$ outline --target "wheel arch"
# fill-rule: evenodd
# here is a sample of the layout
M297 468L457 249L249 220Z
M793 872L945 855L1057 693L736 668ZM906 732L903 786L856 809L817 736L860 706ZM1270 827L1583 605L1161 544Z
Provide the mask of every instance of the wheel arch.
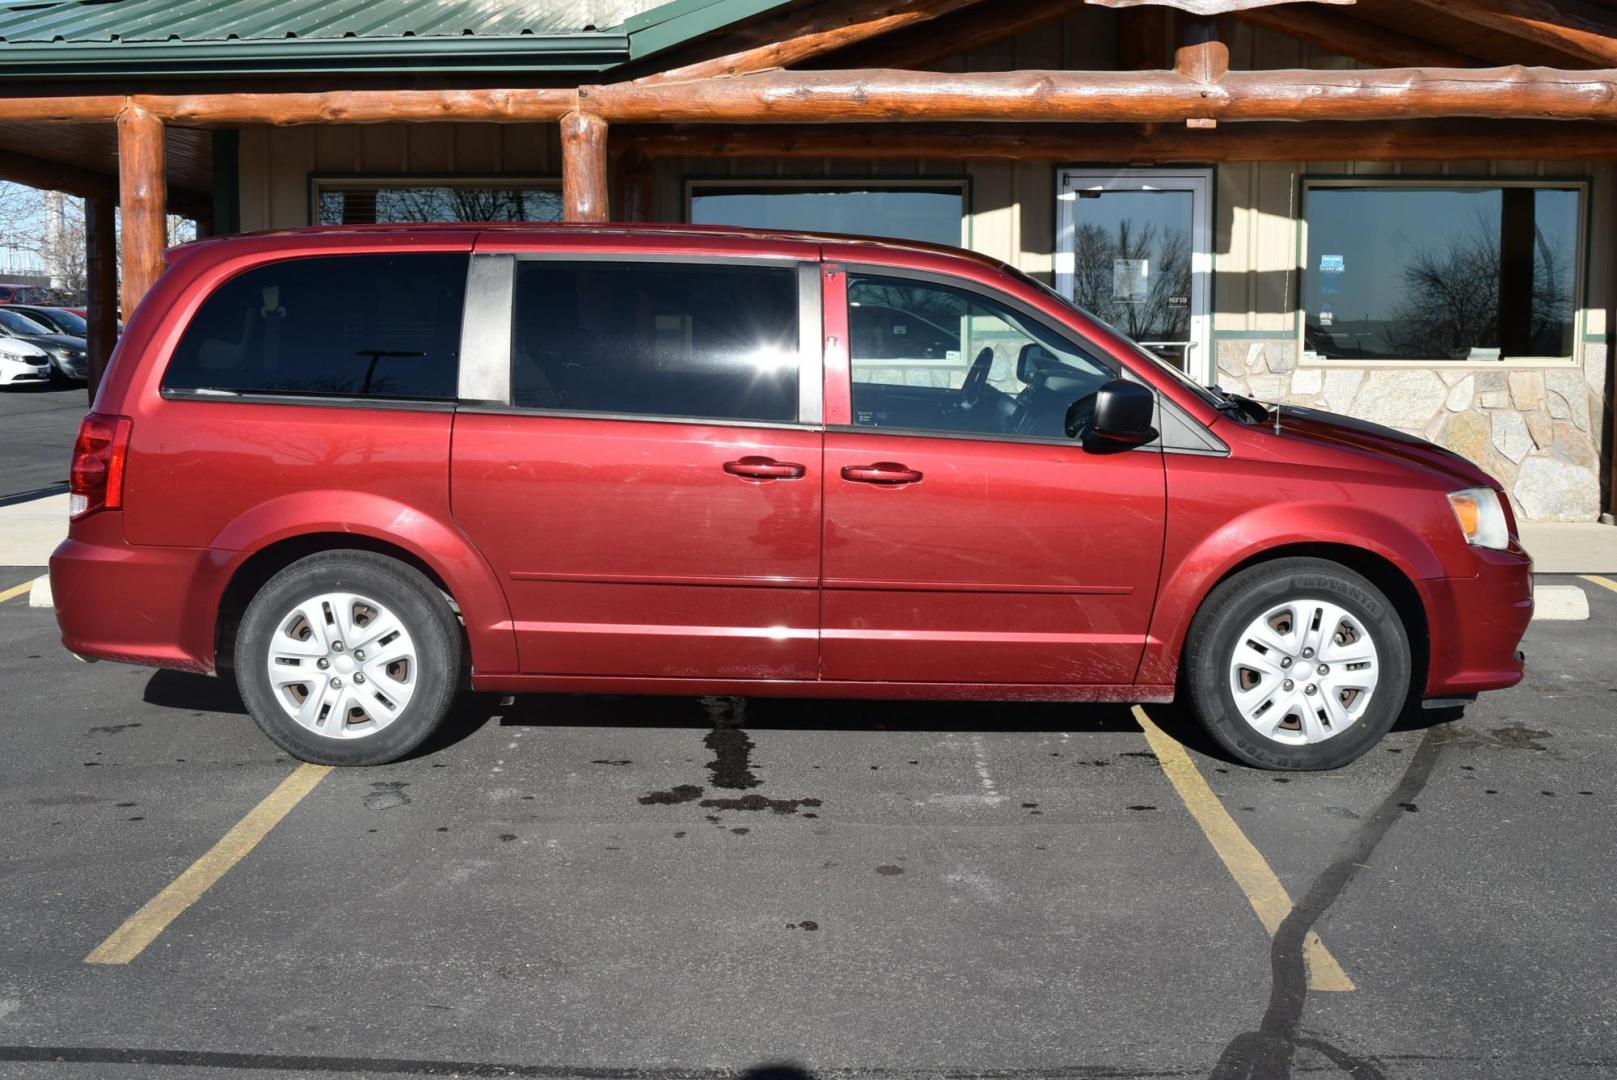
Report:
M371 525L344 521L339 527L325 522L281 529L249 549L237 550L223 573L211 644L217 669L231 666L235 634L248 602L274 574L304 557L325 551L361 550L389 557L418 570L446 595L462 620L471 667L480 673L517 670L515 640L507 599L483 557L464 537L435 524L423 544L411 544Z
M1287 558L1306 557L1336 563L1363 576L1388 597L1404 626L1411 650L1411 689L1425 688L1430 662L1430 617L1413 571L1385 552L1340 539L1323 540L1292 540L1245 552L1229 560L1173 601L1180 611L1172 630L1152 635L1136 682L1180 685L1185 641L1192 623L1211 593L1222 583L1252 567ZM1164 599L1174 583L1164 581Z

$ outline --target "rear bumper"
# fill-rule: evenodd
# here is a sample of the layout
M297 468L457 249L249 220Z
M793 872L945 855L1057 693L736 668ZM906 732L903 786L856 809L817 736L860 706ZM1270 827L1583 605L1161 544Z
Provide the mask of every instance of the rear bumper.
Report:
M1524 664L1518 648L1533 615L1532 561L1525 551L1515 544L1507 551L1473 549L1479 568L1475 577L1426 579L1417 583L1422 592L1430 626L1430 660L1425 697L1454 697L1513 686L1523 678Z
M106 510L73 525L73 536L60 544L49 561L52 595L64 646L81 657L203 672L214 670L213 618L197 618L197 612L216 610L219 595L211 586L219 570L209 549L135 546L123 542L121 512Z

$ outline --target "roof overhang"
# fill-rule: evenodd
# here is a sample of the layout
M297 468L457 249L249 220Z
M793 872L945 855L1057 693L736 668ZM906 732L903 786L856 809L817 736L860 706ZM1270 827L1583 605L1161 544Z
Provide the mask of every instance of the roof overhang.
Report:
M581 33L548 36L355 38L284 40L11 43L0 50L0 80L31 80L59 78L151 77L423 73L491 73L602 72L627 61L631 56L629 35L613 33Z

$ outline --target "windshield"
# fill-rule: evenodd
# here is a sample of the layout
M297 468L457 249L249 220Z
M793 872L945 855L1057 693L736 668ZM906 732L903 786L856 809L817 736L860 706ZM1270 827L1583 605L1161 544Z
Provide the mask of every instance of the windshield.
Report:
M52 331L39 323L16 312L0 309L0 327L13 334L40 335L50 334Z
M1167 374L1207 404L1216 408L1222 404L1220 397L1188 375L1137 343L1128 333L1092 312L1082 307L1053 288L1012 266L1005 265L1004 269L1019 281L1030 285L1060 301L1063 305L1076 311L1093 321L1106 326L1128 345L1136 356L1155 368Z
M80 336L87 336L87 321L78 315L65 309L47 309L39 314L29 313L29 317L37 320L48 319L62 332Z

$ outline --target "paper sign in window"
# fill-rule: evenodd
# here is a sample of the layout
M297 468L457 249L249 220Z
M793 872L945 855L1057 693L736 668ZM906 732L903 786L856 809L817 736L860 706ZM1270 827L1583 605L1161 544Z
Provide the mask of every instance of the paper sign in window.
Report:
M1113 285L1113 301L1128 303L1144 303L1148 298L1149 259L1136 259L1118 258L1114 260Z

